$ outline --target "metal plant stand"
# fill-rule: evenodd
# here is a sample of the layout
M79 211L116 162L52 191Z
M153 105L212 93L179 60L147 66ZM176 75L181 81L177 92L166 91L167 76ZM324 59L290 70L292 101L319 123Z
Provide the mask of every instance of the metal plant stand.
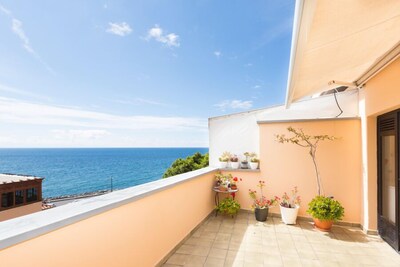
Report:
M213 190L215 193L215 205L218 206L219 204L219 193L232 195L232 198L235 199L236 191L237 193L239 189L237 189L233 190L229 189L225 191L219 190L219 189L214 187ZM218 214L218 210L215 211L215 216L219 215Z

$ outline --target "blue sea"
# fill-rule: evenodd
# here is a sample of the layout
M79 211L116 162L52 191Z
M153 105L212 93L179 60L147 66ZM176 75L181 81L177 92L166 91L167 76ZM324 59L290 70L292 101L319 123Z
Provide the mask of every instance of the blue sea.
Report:
M43 198L97 191L100 190L109 190L111 186L111 178L113 179L113 189L121 189L153 181L160 179L167 168L178 158L185 158L197 152L204 153L208 152L208 148L73 148L69 149L62 148L58 149L0 149L0 173L7 173L26 174L45 177L43 184Z

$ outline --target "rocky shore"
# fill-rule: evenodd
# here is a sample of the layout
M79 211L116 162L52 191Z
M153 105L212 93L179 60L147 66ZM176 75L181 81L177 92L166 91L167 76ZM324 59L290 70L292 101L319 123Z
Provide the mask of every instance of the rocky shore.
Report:
M46 198L43 199L43 203L54 203L62 201L79 199L84 198L93 197L105 194L111 192L110 190L99 190L101 191L87 192L79 194L75 194L59 196Z

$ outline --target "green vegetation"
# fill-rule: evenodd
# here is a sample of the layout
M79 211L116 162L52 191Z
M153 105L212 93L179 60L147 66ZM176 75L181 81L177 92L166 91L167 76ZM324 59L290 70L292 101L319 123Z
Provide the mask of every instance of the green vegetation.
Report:
M232 216L237 214L239 211L241 207L239 203L235 200L232 198L229 197L224 199L219 203L219 205L214 208L220 213L230 215Z
M337 220L341 220L344 215L344 209L340 203L336 200L333 199L329 197L321 196L316 196L309 204L309 209L306 211L314 218L316 218L320 220L331 220L335 221Z
M209 164L209 154L207 153L203 155L201 153L197 152L191 156L189 156L185 159L180 158L174 161L171 166L167 169L163 175L163 178L165 178L176 175L203 168L208 166Z

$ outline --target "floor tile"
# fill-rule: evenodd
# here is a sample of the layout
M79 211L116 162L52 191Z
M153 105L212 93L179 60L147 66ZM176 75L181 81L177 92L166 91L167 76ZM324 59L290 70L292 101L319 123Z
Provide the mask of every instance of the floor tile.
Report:
M167 267L180 266L249 266L253 267L260 266L400 266L400 256L386 243L378 236L366 235L358 228L335 225L331 232L327 233L316 230L310 222L299 220L297 225L284 225L279 218L269 218L267 222L258 222L254 220L254 214L242 212L235 218L221 216L208 218L176 251L166 262L163 266Z

